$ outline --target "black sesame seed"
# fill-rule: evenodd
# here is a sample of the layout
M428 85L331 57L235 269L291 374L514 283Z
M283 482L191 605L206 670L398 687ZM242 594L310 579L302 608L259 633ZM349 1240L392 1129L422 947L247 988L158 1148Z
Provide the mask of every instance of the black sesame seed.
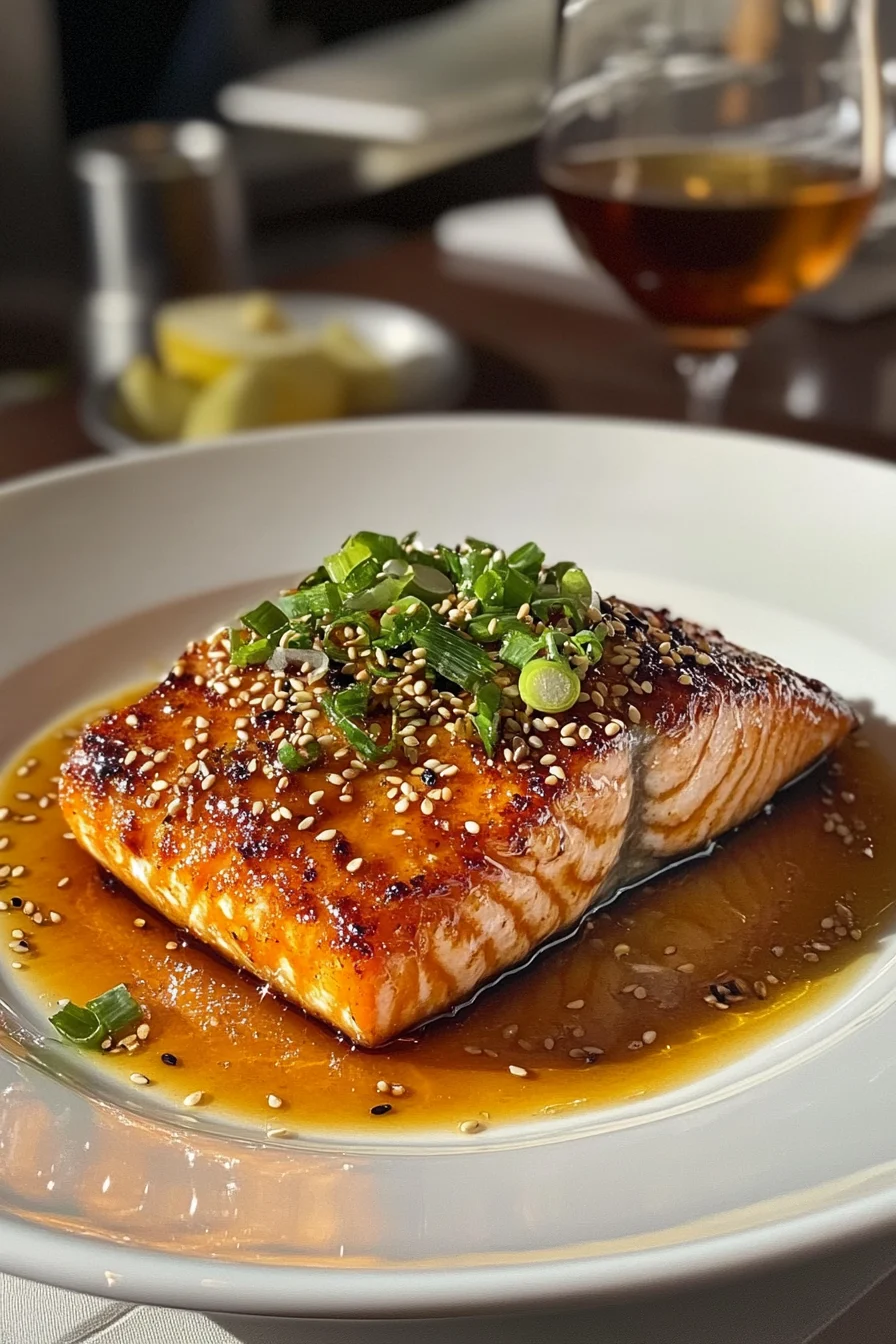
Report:
M18 897L12 897L10 903L13 908L21 908L23 904L22 898Z
M423 769L422 776L423 783L428 787L433 787L438 783L438 778L434 771L431 768L427 767Z
M409 889L406 883L400 881L396 881L391 883L385 888L384 897L387 901L397 899L407 894Z
M173 1053L166 1052L161 1055L162 1063L169 1066L176 1066L178 1062L177 1058Z
M374 1116L379 1116L387 1114L392 1111L392 1106L388 1103L382 1103L371 1107L370 1114Z

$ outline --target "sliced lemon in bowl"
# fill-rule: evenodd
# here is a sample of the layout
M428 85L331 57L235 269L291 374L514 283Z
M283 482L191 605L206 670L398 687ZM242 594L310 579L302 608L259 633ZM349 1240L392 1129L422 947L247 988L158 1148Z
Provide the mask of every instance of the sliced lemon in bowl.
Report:
M163 442L180 438L185 419L196 391L192 385L159 368L155 360L145 354L132 359L119 376L114 413L120 428L140 439Z
M333 362L319 351L307 349L299 355L253 360L235 365L197 393L183 424L181 437L187 440L207 439L247 430L336 418L346 413L346 386L344 378Z
M212 382L240 363L300 355L315 343L308 332L293 327L272 296L262 292L240 295L223 295L165 303L156 314L155 334L158 353L164 367L174 375L202 385Z

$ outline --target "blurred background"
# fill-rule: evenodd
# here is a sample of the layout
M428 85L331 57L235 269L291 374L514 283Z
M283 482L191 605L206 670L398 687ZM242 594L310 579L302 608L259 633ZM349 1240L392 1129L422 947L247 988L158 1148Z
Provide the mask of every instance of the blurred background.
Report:
M538 193L533 146L550 80L560 0L176 0L0 0L0 407L35 400L72 377L83 354L82 303L103 265L117 263L116 245L89 216L90 196L106 167L73 156L76 141L123 123L204 118L225 127L245 212L245 277L255 284L352 289L425 309L487 354L468 405L643 413L643 382L651 386L652 415L677 415L680 396L659 345L650 335L622 335L606 321L633 323L607 292L604 327L580 311L558 319L559 304L581 285L574 275L568 295L549 277L553 306L521 308L490 290L446 286L445 231L424 250L395 252L403 240L425 236L443 215L461 206ZM854 401L869 409L868 367L881 373L874 400L875 432L896 433L896 372L890 328L876 327L856 364L858 383L822 395L826 374L850 363L850 332L819 337L817 324L791 314L767 325L744 367L766 371L771 419L849 418ZM866 279L818 318L864 322L896 307L896 211L888 183L863 250ZM896 2L881 0L883 75L890 91L896 87ZM674 21L709 0L667 0ZM896 174L896 142L889 138L889 174ZM488 233L479 232L476 242L488 264ZM510 367L530 357L537 376ZM744 422L735 388L731 420ZM777 331L789 332L784 360Z
M373 0L335 4L330 0L29 0L0 0L0 368L32 367L66 357L85 269L69 156L75 138L111 125L146 121L230 117L236 162L247 202L253 277L262 282L374 247L429 223L450 204L527 190L535 183L528 144L537 118L539 86L550 64L554 0ZM367 128L372 101L395 111L393 122ZM285 65L285 76L265 81L266 71ZM303 91L309 87L318 95L312 114ZM272 110L270 92L278 83L281 100ZM383 70L389 71L388 102L384 95Z

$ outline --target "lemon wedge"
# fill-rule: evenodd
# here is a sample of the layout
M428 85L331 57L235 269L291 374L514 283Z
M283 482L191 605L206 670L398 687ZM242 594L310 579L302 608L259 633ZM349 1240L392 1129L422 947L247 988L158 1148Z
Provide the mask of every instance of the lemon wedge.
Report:
M202 385L212 382L237 364L303 354L314 343L307 333L293 327L272 296L259 292L240 295L226 295L178 301L164 304L156 314L155 333L158 353L165 368L172 374Z
M155 441L178 440L195 390L190 385L162 370L150 356L142 355L133 358L118 377L116 416L120 427L139 438Z
M393 409L398 401L396 380L392 370L355 332L346 322L333 321L322 330L318 338L319 348L332 359L345 376L347 388L347 411L359 415L380 413Z
M197 393L191 405L182 428L182 437L187 440L207 439L242 431L317 420L335 419L346 412L346 382L333 362L317 351L305 350L300 356L273 358L237 364Z

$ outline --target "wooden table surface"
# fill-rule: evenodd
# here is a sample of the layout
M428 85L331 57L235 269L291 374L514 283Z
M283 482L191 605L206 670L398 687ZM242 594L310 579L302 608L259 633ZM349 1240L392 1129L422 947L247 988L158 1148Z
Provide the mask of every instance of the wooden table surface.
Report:
M470 345L476 370L466 409L618 414L673 420L683 417L683 396L666 347L648 325L447 275L432 239L422 235L381 251L300 277L304 288L379 297L409 304L438 318ZM836 324L788 312L761 329L746 354L729 399L725 421L734 427L787 436L896 460L896 314L857 324ZM0 410L0 479L76 459L95 451L77 423L75 392L66 392L46 401Z
M664 344L648 326L446 275L432 240L424 236L302 278L302 287L395 300L432 314L468 343L473 353L474 379L465 409L613 414L681 420L684 399ZM767 324L746 354L728 403L725 421L733 427L776 434L896 461L896 314L857 325L837 325L790 312ZM68 391L46 401L0 411L0 479L86 457L96 451L78 425L76 393ZM890 1279L818 1338L818 1344L864 1344L868 1340L896 1340L896 1276Z

